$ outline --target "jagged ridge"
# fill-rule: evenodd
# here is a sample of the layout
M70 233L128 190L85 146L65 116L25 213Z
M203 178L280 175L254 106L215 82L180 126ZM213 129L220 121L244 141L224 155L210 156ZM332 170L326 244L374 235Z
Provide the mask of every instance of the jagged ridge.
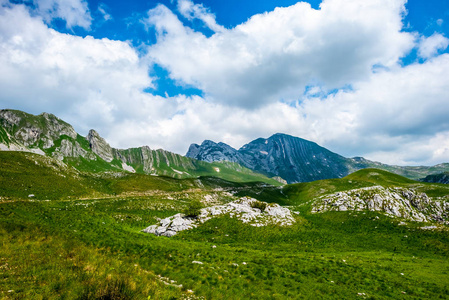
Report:
M238 181L262 181L272 184L278 184L278 182L267 178L235 163L216 163L212 164L179 155L162 149L154 150L146 146L128 149L116 149L112 147L94 130L90 130L86 138L78 134L71 125L51 114L43 113L37 116L14 110L0 110L0 150L21 151L33 152L39 154L49 156L69 164L82 171L96 172L103 171L127 171L147 174L167 176L178 178L188 178L202 176L216 176L227 180Z
M449 164L442 164L431 167L420 166L416 167L410 167L392 166L367 160L361 157L347 158L333 152L310 141L284 134L277 133L267 139L259 138L249 143L237 150L223 143L217 143L207 140L200 145L194 143L190 146L186 156L200 160L211 162L216 161L227 161L236 162L250 169L271 177L278 176L284 179L289 183L308 182L317 180L343 177L358 170L366 168L379 168L417 180L429 174L449 170Z

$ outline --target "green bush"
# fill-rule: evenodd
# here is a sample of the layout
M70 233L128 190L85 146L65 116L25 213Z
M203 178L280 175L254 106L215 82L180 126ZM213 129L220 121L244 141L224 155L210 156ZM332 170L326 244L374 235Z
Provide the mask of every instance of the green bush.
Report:
M267 205L267 204L268 203L259 201L255 201L251 203L251 207L253 208L257 208L261 210L262 212L266 209Z
M184 210L183 213L186 217L196 218L201 213L201 209L204 207L202 203L198 200L192 200Z

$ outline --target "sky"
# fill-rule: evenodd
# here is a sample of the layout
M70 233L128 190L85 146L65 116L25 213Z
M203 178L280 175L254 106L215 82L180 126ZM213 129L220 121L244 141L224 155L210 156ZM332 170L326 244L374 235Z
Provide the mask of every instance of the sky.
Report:
M310 140L346 157L360 156L385 163L400 165L432 165L449 161L449 0L330 0L301 2L286 0L228 1L198 0L125 1L109 0L0 0L0 108L18 109L34 114L49 112L72 124L78 133L85 136L93 128L115 148L126 148L147 145L154 149L161 148L184 155L191 143L200 143L206 139L229 144L237 149L254 139L284 133Z

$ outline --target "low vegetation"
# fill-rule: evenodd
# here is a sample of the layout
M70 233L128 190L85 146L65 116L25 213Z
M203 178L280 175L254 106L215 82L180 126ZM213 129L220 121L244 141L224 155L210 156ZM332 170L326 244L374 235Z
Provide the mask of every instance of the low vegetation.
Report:
M183 211L183 214L187 217L195 218L199 215L201 214L201 209L205 206L198 200L192 200L188 205Z
M388 217L378 212L331 212L311 214L308 204L313 198L327 193L374 185L411 187L440 196L449 195L446 186L415 182L380 170L363 170L342 179L290 185L281 188L259 183L234 183L211 177L177 180L170 178L131 174L116 177L113 173L100 176L81 173L68 167L30 163L29 154L5 155L0 152L0 267L0 298L5 299L287 299L445 299L449 293L449 232L444 225L438 230L424 230L420 228L429 224L408 222L403 226L401 220ZM202 201L229 201L244 194L265 201L289 205L297 222L289 227L270 226L254 227L227 216L211 219L193 230L183 231L170 238L143 233L141 230L163 218L192 209Z

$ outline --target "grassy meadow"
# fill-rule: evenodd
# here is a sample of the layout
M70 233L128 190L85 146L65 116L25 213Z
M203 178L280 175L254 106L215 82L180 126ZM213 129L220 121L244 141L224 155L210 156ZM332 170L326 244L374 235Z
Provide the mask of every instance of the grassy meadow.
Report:
M255 183L234 183L210 177L180 180L135 174L98 176L77 172L70 168L41 163L27 164L23 153L0 162L0 299L447 299L449 292L449 233L446 228L431 231L420 229L424 224L409 222L405 225L398 225L402 220L391 218L376 212L333 212L310 214L309 204L312 199L324 193L371 185L410 186L442 196L449 194L446 186L420 183L381 171L364 170L340 179L290 185L281 188ZM225 216L210 220L195 229L182 232L171 238L154 236L140 231L158 220L183 211L193 201L209 198L212 204L225 203L245 194L261 200L290 206L296 221L292 227L254 227Z

